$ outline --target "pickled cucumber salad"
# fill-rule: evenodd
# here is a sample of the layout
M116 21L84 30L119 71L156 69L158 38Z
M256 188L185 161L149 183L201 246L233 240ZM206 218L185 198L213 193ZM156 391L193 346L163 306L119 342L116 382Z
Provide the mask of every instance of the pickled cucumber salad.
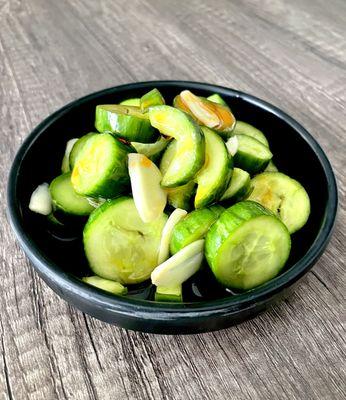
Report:
M307 193L301 184L276 168L267 138L263 132L245 121L237 121L231 110L231 106L217 93L205 98L185 90L175 97L172 105L167 105L162 95L156 88L138 98L125 99L119 104L97 105L95 117L95 131L67 141L60 173L50 184L44 183L34 190L28 207L33 211L48 216L50 223L64 226L67 218L79 218L85 222L82 234L85 254L91 273L83 281L113 294L124 296L136 285L146 281L154 285L155 294L151 300L162 302L184 302L184 288L187 281L196 274L208 270L219 286L235 291L250 290L276 277L284 267L291 250L291 235L304 226L310 214L310 201ZM205 281L206 289L210 282Z

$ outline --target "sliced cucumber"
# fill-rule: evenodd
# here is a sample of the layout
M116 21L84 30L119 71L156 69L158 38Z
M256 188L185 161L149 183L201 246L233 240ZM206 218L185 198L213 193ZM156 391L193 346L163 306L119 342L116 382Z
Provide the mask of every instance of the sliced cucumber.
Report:
M231 176L233 163L231 158L223 141L220 136L211 130L203 126L202 130L205 137L205 163L203 167L199 172L195 179L198 185L194 202L195 208L202 208L218 200L227 187Z
M133 149L118 140L108 133L104 133L90 136L82 148L78 156L73 169L71 177L71 181L74 188L77 193L85 196L110 198L114 197L127 190L129 186L129 178L127 164L127 157L129 153L133 152Z
M162 178L162 174L156 165L143 154L132 153L128 155L128 165L133 198L138 212L141 218L145 222L151 222L162 216L167 200L167 193L161 188L160 183Z
M156 288L155 297L155 301L162 302L181 302L183 301L182 292L182 285L176 285L178 286L170 287L164 287L160 286Z
M151 143L156 141L158 136L157 132L151 125L147 113L142 112L139 107L123 105L99 105L96 107L95 126L99 132L111 132L115 135L130 142L132 141L144 143Z
M267 165L272 157L272 154L268 147L263 144L257 140L249 136L245 135L237 135L238 143L238 149L234 157L234 165L252 174L256 173L263 170Z
M175 208L180 208L189 211L191 208L192 198L195 193L195 187L196 185L194 181L191 181L186 184L175 188L171 188L167 189L168 200L168 204ZM176 154L177 142L176 140L172 140L163 155L160 164L160 170L163 176L166 173L170 165Z
M86 142L92 135L96 135L98 133L95 133L91 132L87 134L78 139L74 144L69 155L69 160L70 170L73 170L74 166L79 155L81 151L81 150Z
M249 136L257 140L263 144L267 147L269 147L269 144L267 139L263 133L263 132L251 125L245 122L241 121L237 121L233 131L232 134L235 135L244 135Z
M265 172L279 172L277 167L276 166L273 162L271 159L264 171Z
M87 198L77 194L74 189L71 182L71 174L72 173L68 172L57 177L52 181L49 187L53 203L55 208L68 214L84 216L82 215L89 215L95 208L88 202Z
M123 295L127 294L127 288L122 285L121 283L110 280L105 279L98 276L90 276L88 277L84 277L83 276L82 281L90 285L98 288L110 293L117 295Z
M142 111L146 111L151 107L165 104L165 101L158 89L155 88L150 91L141 97L140 102L140 107Z
M69 159L71 151L75 143L79 140L78 138L74 138L69 140L66 145L64 156L62 161L61 170L62 173L65 173L70 171L70 168Z
M164 214L152 223L144 223L138 213L132 198L122 197L106 202L92 213L84 229L83 236L85 253L93 272L98 276L125 284L133 284L142 282L149 278L151 273L158 263L158 254L162 232L168 217Z
M155 162L159 159L163 152L169 144L170 140L160 136L159 140L154 143L147 143L131 142L131 144L135 149L138 153L143 154L153 161Z
M207 97L207 100L211 101L215 103L223 105L228 107L228 105L225 101L219 94L215 93Z
M310 212L310 202L308 194L300 183L284 174L279 172L264 172L254 177L251 181L251 185L252 191L249 196L248 199L259 203L269 209L281 219L287 227L290 233L297 231L307 222Z
M140 105L141 99L139 98L129 98L131 99L127 99L121 102L120 101L120 106L121 105L133 106L140 107Z
M206 208L193 211L177 223L173 230L170 245L170 250L171 254L175 254L183 248L191 243L204 238L211 225L216 221L224 210L224 208L218 205L216 205L209 208Z
M238 168L234 168L233 171L230 183L228 187L222 196L220 201L232 199L234 202L242 200L248 193L250 188L250 183L251 179L249 173L243 170Z
M52 201L48 183L44 183L40 185L34 190L34 191L31 196L29 204L29 209L34 212L44 215L49 216L52 212Z
M212 225L206 236L205 254L209 265L217 280L223 285L229 288L246 290L251 289L264 283L277 276L284 266L289 256L291 244L290 235L284 224L268 210L255 202L245 201L238 203L224 211L216 223Z
M203 258L204 240L199 240L190 244L164 262L154 269L151 275L152 283L158 286L168 287L177 286L181 284L192 276L200 268Z
M186 216L187 212L182 209L175 209L169 217L165 226L163 230L160 245L159 251L158 262L160 264L167 260L169 256L169 252L170 244L174 228L182 218Z
M203 135L198 125L185 113L175 108L168 106L157 106L149 109L150 123L162 133L167 136L174 137L177 141L176 150L175 154L164 175L161 184L164 187L175 187L183 185L193 179L193 178L203 165L204 161L204 140Z

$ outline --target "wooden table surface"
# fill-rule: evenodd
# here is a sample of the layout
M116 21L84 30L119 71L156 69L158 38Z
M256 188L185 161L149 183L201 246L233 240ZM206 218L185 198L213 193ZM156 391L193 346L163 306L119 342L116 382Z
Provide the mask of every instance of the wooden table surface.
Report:
M0 0L0 150L1 204L5 205L5 186L10 164L19 145L32 128L50 113L73 99L103 88L128 82L159 79L178 79L210 82L249 92L282 108L303 124L320 143L332 162L338 181L341 204L334 235L326 251L311 272L307 274L292 296L256 319L223 331L191 336L158 336L132 332L108 325L81 313L64 302L39 279L16 242L6 221L5 206L1 208L0 333L0 395L1 399L248 399L342 399L346 398L344 302L345 195L346 57L346 2L342 0L233 0L180 0L103 0Z

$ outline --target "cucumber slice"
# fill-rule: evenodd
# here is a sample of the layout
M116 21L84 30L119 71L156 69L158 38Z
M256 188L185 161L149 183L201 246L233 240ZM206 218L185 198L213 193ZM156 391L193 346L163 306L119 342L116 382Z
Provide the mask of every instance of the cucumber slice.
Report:
M228 105L220 95L215 93L216 94L213 94L207 97L207 100L211 101L215 103L220 104L224 106L227 106L228 108Z
M125 100L121 102L120 101L120 105L134 106L139 107L140 107L140 103L141 99L139 98L132 98L130 99Z
M158 262L160 264L167 260L169 256L169 249L173 231L175 227L182 218L186 216L187 212L182 209L175 209L169 217L165 226L163 230L160 245L159 251Z
M164 175L161 184L164 187L175 187L183 185L193 179L196 174L204 164L204 140L203 135L198 125L185 113L173 107L163 105L150 108L149 113L150 121L152 125L165 135L175 138L177 142L175 154Z
M34 191L31 196L29 204L29 209L34 212L47 216L52 213L52 202L51 195L49 189L48 183L44 183L40 185L34 190Z
M251 181L251 185L252 191L249 196L248 199L259 203L269 209L282 220L291 234L303 227L307 221L310 213L310 202L308 194L300 183L284 174L279 172L264 172L254 177Z
M212 226L207 234L205 252L208 263L217 280L223 285L232 289L248 290L260 285L277 276L284 266L289 256L291 244L290 234L284 224L268 210L255 202L246 201L238 203L224 211L216 223Z
M83 276L82 281L90 285L98 288L110 293L117 295L123 295L127 294L127 288L122 285L121 283L105 279L98 276L90 276L88 277L84 277Z
M181 302L183 301L182 294L182 285L176 285L178 286L170 287L164 287L160 286L156 288L155 297L155 301L162 302Z
M191 207L192 198L195 192L195 181L191 181L186 184L175 188L171 188L167 189L168 200L168 204L175 208L180 208L189 211ZM162 157L160 165L160 170L163 176L167 172L168 168L175 156L177 145L177 141L173 139L167 148Z
M154 106L163 105L165 104L165 101L158 89L155 88L150 91L141 97L140 102L140 107L142 111L147 111L150 107Z
M267 172L279 172L277 167L276 166L273 162L271 159L264 171Z
M141 219L132 198L122 197L104 203L91 214L83 232L83 237L85 253L93 272L98 276L125 284L134 284L142 282L149 278L152 271L157 266L158 254L162 232L168 217L164 214L152 223L144 223Z
M238 148L237 152L234 157L234 165L250 173L250 174L254 174L262 170L266 167L273 155L272 154L268 147L263 144L257 140L249 136L245 135L237 135L238 143Z
M91 132L87 134L78 139L73 146L69 155L69 160L70 170L73 170L76 160L79 155L81 151L81 150L86 142L92 135L96 135L98 133L95 133Z
M75 143L79 140L78 138L74 138L69 140L66 145L64 156L62 161L61 170L62 173L65 173L70 171L70 166L69 159L71 151Z
M263 144L267 147L269 147L269 145L268 141L262 131L247 123L242 121L237 121L233 131L232 134L235 135L244 135L249 136L257 140Z
M57 177L52 181L49 187L53 203L56 209L60 210L67 214L78 215L82 216L85 215L89 215L95 208L88 202L87 198L77 194L74 189L71 182L71 174L72 173L68 172Z
M210 227L219 217L224 210L224 208L218 205L216 205L209 208L206 208L193 211L179 222L178 222L173 230L170 245L170 250L171 254L175 254L183 248L191 243L204 238Z
M158 286L170 287L179 285L191 277L200 268L203 258L203 254L204 240L199 240L190 244L184 248L154 269L151 275L152 283Z
M197 190L194 203L196 209L204 207L218 200L227 187L231 176L233 163L232 159L229 155L225 144L218 134L203 126L202 130L205 137L205 164L196 177L197 186Z
M123 105L99 105L96 107L95 126L99 132L111 132L115 135L130 142L132 141L144 143L151 143L156 141L158 136L157 132L151 125L147 113L142 112L139 107Z
M167 199L167 193L161 188L160 184L162 177L161 173L157 166L144 155L136 153L132 153L128 155L128 165L133 198L138 212L143 222L152 222L161 216L166 205Z
M134 151L131 147L121 142L108 133L104 133L90 136L82 148L78 156L73 169L71 177L71 181L74 188L77 193L85 196L110 198L114 197L127 190L129 185L129 178L127 166L127 155Z
M233 171L230 183L228 187L222 196L220 201L232 199L234 202L242 200L249 192L250 188L250 183L251 179L249 173L243 170L238 168L234 168Z
M153 161L157 161L170 142L170 139L167 139L161 136L160 136L159 140L154 143L147 143L131 142L131 144L135 149L138 153L143 154Z

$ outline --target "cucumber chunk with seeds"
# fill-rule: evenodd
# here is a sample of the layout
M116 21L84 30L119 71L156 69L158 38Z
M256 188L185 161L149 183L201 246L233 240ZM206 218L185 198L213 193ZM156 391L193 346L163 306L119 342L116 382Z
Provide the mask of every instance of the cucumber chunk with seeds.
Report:
M145 111L151 107L165 104L165 101L158 89L155 88L150 91L141 97L140 102L140 107L142 111Z
M241 121L237 121L233 131L232 134L235 135L246 135L252 137L257 140L263 144L267 147L269 147L269 144L267 139L263 133L263 132L251 125L245 122Z
M266 282L278 275L284 266L289 256L291 245L290 235L285 225L268 210L259 204L251 201L245 201L238 203L224 211L219 218L212 226L206 236L205 254L209 265L217 280L223 285L231 289L249 290Z
M117 281L123 284L134 284L142 282L148 279L151 273L158 263L158 254L162 232L168 217L164 214L152 223L144 223L140 218L132 198L122 197L107 201L93 212L90 216L83 233L84 248L90 267L95 274L106 279Z
M129 153L133 152L132 148L118 140L109 133L92 135L85 143L78 156L73 169L71 177L71 181L74 188L77 193L85 196L111 198L123 193L129 188L129 177L127 165L127 158Z
M190 213L179 222L178 222L173 230L170 245L170 251L173 255L191 243L204 238L210 227L219 217L224 210L224 208L218 205L216 205L209 208L195 210Z
M96 107L95 124L96 129L100 132L112 132L114 135L131 142L134 141L144 143L151 143L156 141L158 136L157 132L151 125L147 113L143 113L139 107L126 105L99 105Z
M91 132L87 134L78 139L74 144L69 155L69 160L70 170L73 170L74 166L79 155L81 151L81 150L88 139L92 136L97 134L98 133Z
M300 183L284 174L279 172L264 172L252 178L251 183L252 191L249 196L248 199L259 203L269 209L282 220L291 234L303 227L307 221L310 213L310 202L308 194Z
M95 208L91 205L89 203L86 197L84 197L76 193L72 185L71 180L71 173L69 172L56 177L51 183L49 187L52 199L53 204L55 208L67 214L78 215L82 216L85 215L89 215Z
M241 200L248 194L250 187L250 183L251 179L249 173L243 170L238 168L234 168L233 171L230 183L228 187L222 196L220 200L222 201L231 199L236 202Z
M155 301L162 302L181 302L183 301L182 292L182 285L176 285L178 286L169 287L165 287L159 286L156 288L155 297Z
M161 184L165 188L181 186L193 179L196 174L204 164L204 137L198 125L194 122L190 116L175 108L163 105L150 108L149 115L151 124L163 134L175 138L177 142L176 146L175 153L163 177Z
M249 136L245 135L236 135L238 142L238 149L234 157L234 165L252 174L262 171L267 165L273 156L269 148L257 140Z
M110 280L105 279L98 276L90 276L88 277L84 277L83 276L82 281L90 285L98 288L110 293L117 295L123 295L127 294L127 288L122 285L121 283Z
M205 137L205 163L203 167L199 172L195 179L197 184L198 185L194 202L195 208L202 208L218 200L227 187L232 173L232 168L233 164L232 159L228 152L224 142L218 134L203 126L202 130Z

